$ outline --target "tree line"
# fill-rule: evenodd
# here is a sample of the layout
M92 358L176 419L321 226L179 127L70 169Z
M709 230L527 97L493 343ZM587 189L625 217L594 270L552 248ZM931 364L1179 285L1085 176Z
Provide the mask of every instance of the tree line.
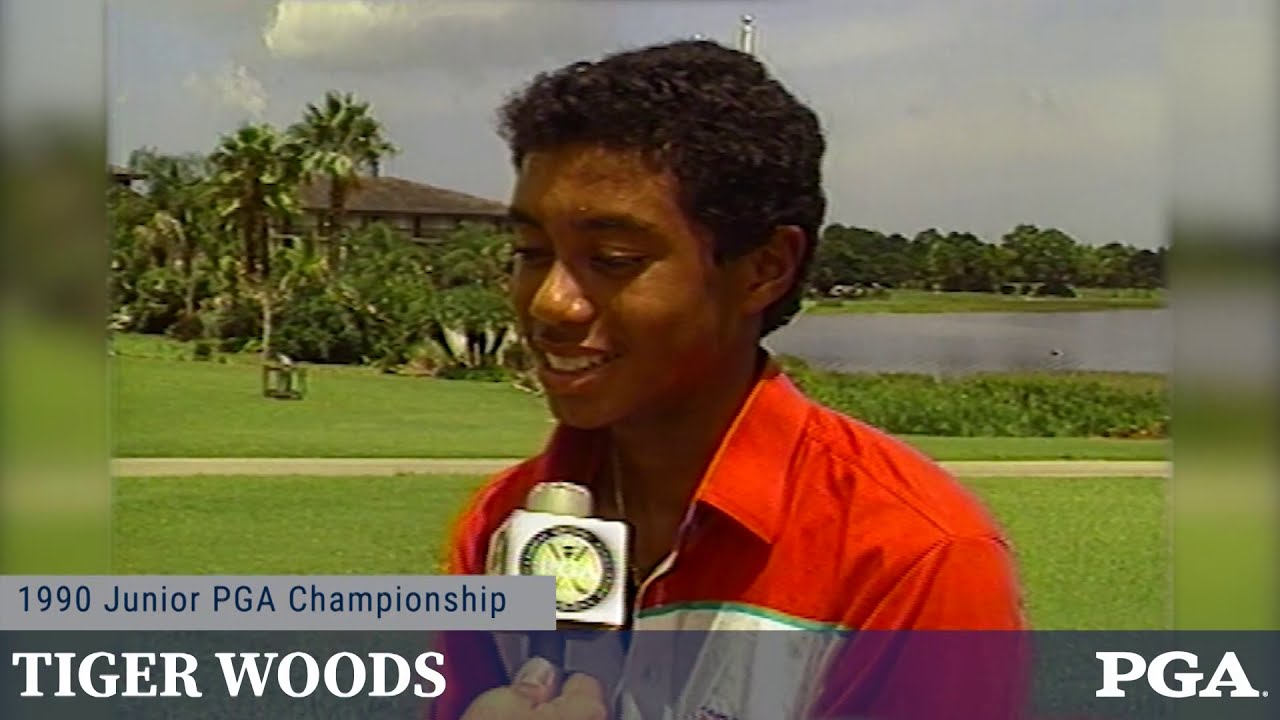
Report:
M1118 243L1095 246L1083 244L1061 230L1022 223L1003 235L998 243L989 243L968 232L943 232L930 228L910 238L869 229L833 224L825 228L815 254L810 280L811 291L821 295L838 294L844 288L884 287L977 292L1021 292L1026 288L1039 295L1073 295L1075 287L1151 289L1165 287L1167 255L1165 248L1149 250Z
M113 329L195 340L201 353L250 351L308 361L398 366L412 361L434 372L479 371L520 363L508 340L511 318L505 302L509 238L475 226L461 226L440 243L418 244L388 225L351 228L345 221L347 196L387 156L397 151L368 105L348 94L329 92L321 102L307 105L300 121L283 130L267 124L247 124L222 137L209 154L168 155L145 147L130 154L127 170L144 178L140 191L112 184L107 199L111 249L110 291ZM297 234L300 187L317 178L328 180L328 202L315 225Z
M346 221L346 203L351 191L397 149L368 105L349 94L329 92L320 102L306 105L298 121L283 130L264 123L246 124L221 137L208 154L169 155L146 147L131 153L127 169L144 178L140 191L112 184L107 199L110 236L112 325L116 330L164 334L196 342L197 351L254 351L308 361L418 367L444 376L502 375L527 368L527 358L511 333L511 316L506 299L511 236L490 228L464 225L436 242L419 243L387 224L353 228ZM945 291L1008 291L1009 283L1035 284L1038 292L1059 292L1074 285L1101 287L1163 287L1165 253L1117 245L1085 246L1058 230L1021 225L992 245L970 234L927 230L911 238L833 223L824 230L809 279L811 294L827 295L847 287L930 288ZM297 234L300 187L315 179L327 179L328 197L317 223Z

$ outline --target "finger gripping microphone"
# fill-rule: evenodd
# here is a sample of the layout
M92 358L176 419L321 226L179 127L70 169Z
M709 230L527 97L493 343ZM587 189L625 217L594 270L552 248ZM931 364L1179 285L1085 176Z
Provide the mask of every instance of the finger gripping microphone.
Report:
M566 482L544 482L532 487L526 499L525 509L514 511L491 539L487 563L488 574L555 576L557 627L619 627L625 625L628 539L626 523L590 517L594 509L593 496L585 486ZM531 654L543 657L563 669L564 639L553 633L534 633Z

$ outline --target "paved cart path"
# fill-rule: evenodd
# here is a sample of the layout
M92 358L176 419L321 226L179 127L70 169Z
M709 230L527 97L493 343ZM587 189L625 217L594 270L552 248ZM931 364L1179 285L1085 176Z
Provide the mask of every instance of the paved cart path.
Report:
M112 475L123 477L178 477L204 475L249 475L264 476L287 475L332 476L391 476L401 474L491 474L520 462L519 458L478 458L472 459L428 458L121 458L111 462ZM1092 461L1044 460L1040 461L946 461L939 463L958 477L1034 477L1038 478L1127 477L1169 477L1173 466L1167 461Z

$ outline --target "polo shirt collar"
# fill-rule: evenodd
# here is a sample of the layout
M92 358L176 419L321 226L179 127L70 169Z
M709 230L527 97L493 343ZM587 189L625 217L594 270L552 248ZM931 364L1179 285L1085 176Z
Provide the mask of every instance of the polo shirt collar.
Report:
M713 508L733 520L763 541L772 543L779 535L792 492L790 467L802 434L810 404L772 358L768 356L760 375L717 450L695 493L694 504ZM540 481L563 480L590 485L605 457L608 442L606 431L582 430L558 424L540 460L536 475Z

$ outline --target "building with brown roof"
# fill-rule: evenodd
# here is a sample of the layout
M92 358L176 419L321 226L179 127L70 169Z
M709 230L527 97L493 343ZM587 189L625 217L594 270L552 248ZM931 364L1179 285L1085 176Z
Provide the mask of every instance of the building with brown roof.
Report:
M438 239L463 223L481 223L501 230L508 226L507 208L504 204L459 192L401 178L384 176L364 176L348 192L345 207L345 219L348 227L365 227L377 222L383 222L418 240ZM303 210L302 227L290 230L303 231L318 228L329 208L329 179L323 178L304 185L299 192L299 201Z
M132 189L135 181L147 178L145 174L132 171L124 167L112 164L108 164L107 171L108 176L112 182L127 189Z

